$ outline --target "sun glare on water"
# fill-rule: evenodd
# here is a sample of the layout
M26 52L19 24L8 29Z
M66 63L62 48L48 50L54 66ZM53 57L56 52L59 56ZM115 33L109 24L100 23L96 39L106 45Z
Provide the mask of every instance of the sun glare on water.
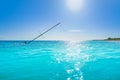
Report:
M84 78L83 73L81 69L84 65L84 64L90 60L90 55L82 52L82 49L83 51L86 47L87 49L87 45L84 44L79 42L72 41L68 41L63 44L65 44L64 49L60 51L58 55L58 53L54 55L56 56L55 57L58 63L61 64L66 63L64 64L67 75L68 76L66 80L84 80Z

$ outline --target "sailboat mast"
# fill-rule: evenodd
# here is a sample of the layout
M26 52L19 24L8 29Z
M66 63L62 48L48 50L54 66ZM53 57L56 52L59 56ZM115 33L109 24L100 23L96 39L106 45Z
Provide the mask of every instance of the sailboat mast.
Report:
M60 25L60 22L58 23L52 27L45 31L41 34L36 37L27 43L28 44L34 41L35 40L48 32L59 25ZM25 41L25 43L26 43L26 42Z

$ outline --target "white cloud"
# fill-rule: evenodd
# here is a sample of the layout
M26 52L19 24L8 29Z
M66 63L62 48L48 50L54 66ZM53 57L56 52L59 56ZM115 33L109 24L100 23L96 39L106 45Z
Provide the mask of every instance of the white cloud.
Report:
M75 33L82 32L82 30L78 29L74 29L67 31L70 32L74 32Z

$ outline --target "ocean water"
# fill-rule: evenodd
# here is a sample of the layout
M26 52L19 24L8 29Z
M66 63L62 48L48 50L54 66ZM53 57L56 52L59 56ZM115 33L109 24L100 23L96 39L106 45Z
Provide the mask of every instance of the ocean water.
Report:
M0 80L120 80L120 42L115 41L117 42L99 41L86 41L81 42L61 41L37 41L27 45L23 44L23 41L0 41Z

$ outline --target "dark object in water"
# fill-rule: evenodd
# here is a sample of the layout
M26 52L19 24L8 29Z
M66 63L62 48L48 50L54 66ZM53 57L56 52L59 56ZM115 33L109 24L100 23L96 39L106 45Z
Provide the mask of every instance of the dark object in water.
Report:
M24 43L27 44L29 44L35 40L43 35L57 26L60 25L60 22L58 23L44 32L36 37L32 40L28 42L25 41Z
M27 41L23 42L26 44L27 44Z

